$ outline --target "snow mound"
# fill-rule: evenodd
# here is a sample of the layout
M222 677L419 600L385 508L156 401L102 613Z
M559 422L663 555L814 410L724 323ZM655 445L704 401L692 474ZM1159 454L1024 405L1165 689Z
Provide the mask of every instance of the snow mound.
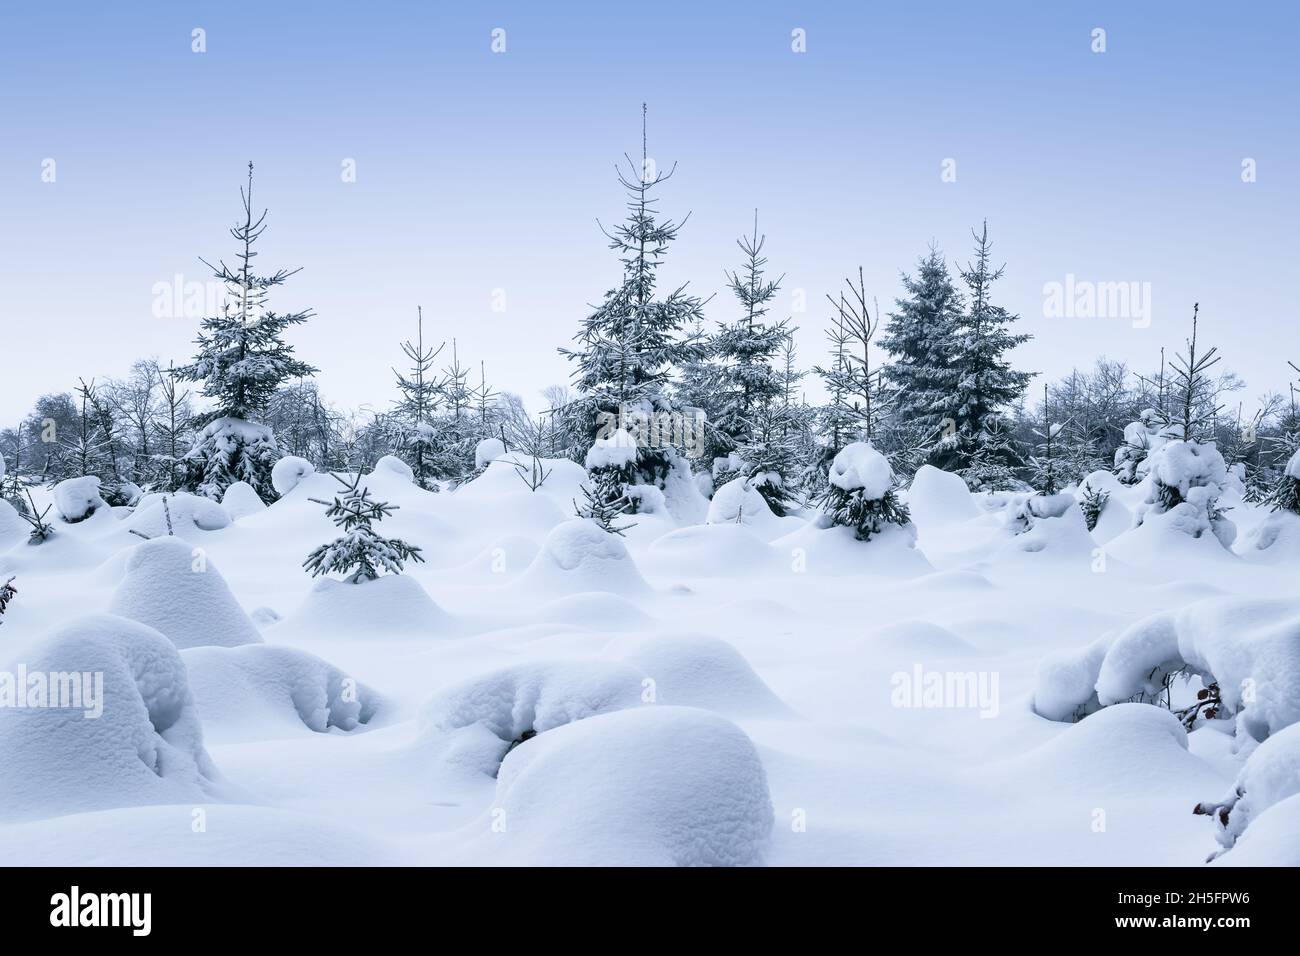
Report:
M318 733L353 731L371 721L382 704L379 694L320 658L293 648L261 644L238 647L194 647L182 653L196 705L210 741L257 740L303 732L304 728Z
M1096 693L1096 683L1110 639L1102 638L1083 648L1064 649L1053 653L1041 661L1036 672L1033 708L1036 713L1050 720L1059 721L1077 720L1101 708Z
M681 577L726 577L750 574L763 570L775 570L780 564L780 555L744 525L734 524L698 525L677 529L655 539L645 553L646 567L657 573Z
M710 525L725 524L743 524L759 526L777 520L777 516L773 513L761 494L754 486L754 480L741 476L730 480L716 490L708 508L706 523Z
M203 746L199 720L187 682L185 666L176 648L154 629L113 615L98 614L75 619L34 647L25 662L28 675L45 674L51 687L46 706L13 706L0 706L0 815L9 820L143 804L208 802L217 795L220 780ZM61 703L76 702L79 706L52 707L55 686L61 686ZM63 697L74 686L93 689L90 695ZM89 704L91 695L98 700L99 714Z
M404 575L383 575L373 580L351 583L329 578L318 579L301 606L282 626L323 637L343 637L363 640L372 635L400 638L416 636L444 636L455 629L454 621L429 595L414 577Z
M1102 707L1131 700L1153 701L1161 695L1166 679L1185 672L1199 677L1204 684L1217 683L1221 694L1221 717L1237 714L1237 727L1258 741L1300 720L1300 602L1281 600L1252 600L1214 597L1177 610L1159 612L1135 622L1106 645L1098 663L1098 643L1072 656L1067 653L1048 660L1040 670L1035 705L1041 715L1060 719L1079 708L1087 712L1093 692ZM1096 667L1094 690L1085 694L1088 672Z
M888 624L874 631L856 645L866 656L886 656L908 660L919 660L953 658L978 654L978 649L948 629L924 620L907 620Z
M231 515L224 505L205 497L184 492L151 493L142 498L126 522L127 529L151 539L174 535L183 537L196 531L216 531L231 525Z
M605 652L637 668L643 676L653 682L646 690L653 691L653 700L658 703L702 708L737 717L788 716L789 710L754 671L744 657L730 643L709 636L683 635L614 640Z
M642 674L626 665L600 661L544 661L508 666L438 690L425 704L420 715L420 727L426 732L445 732L480 723L506 744L517 740L526 732L542 733L571 722L622 708L639 706L642 701Z
M484 468L493 461L506 454L506 447L503 441L497 438L486 438L479 441L475 447L475 469L479 470Z
M272 484L277 494L284 496L294 489L302 479L314 473L315 469L314 465L305 459L295 456L285 456L276 462L272 470Z
M73 523L83 520L101 508L106 507L106 503L100 495L100 478L92 476L66 479L57 483L53 490L53 497L56 509L66 522Z
M395 477L407 483L415 484L415 475L413 469L405 462L393 455L385 455L377 460L371 475L386 475Z
M522 587L538 590L556 596L588 591L608 591L614 593L639 593L649 589L620 536L605 532L588 519L574 518L563 522L552 529L543 542L540 551L516 583Z
M31 527L22 518L16 508L7 501L0 497L0 551L28 536Z
M626 430L620 428L615 430L608 438L597 437L585 457L585 466L588 471L598 468L610 468L621 469L635 462L637 457L637 448L636 443Z
M131 550L126 559L124 575L109 606L112 613L147 625L161 632L178 648L208 645L231 646L262 642L260 635L233 595L220 573L207 559L201 549L193 549L177 537L160 537L142 543Z
M1195 812L1212 817L1216 828L1215 839L1226 849L1231 849L1256 818L1273 806L1300 794L1300 724L1290 726L1268 738L1249 755L1229 793L1222 800L1199 803Z
M1292 563L1300 561L1300 516L1287 511L1275 511L1249 530L1242 538L1239 552L1243 557L1276 563Z
M771 551L789 558L785 562L787 569L796 573L838 576L867 574L903 577L927 574L934 570L923 554L915 548L917 533L914 524L901 525L886 523L865 542L858 539L853 528L845 526L822 527L818 521L810 521L797 531L779 538L771 543Z
M828 478L831 484L846 491L861 490L863 497L869 500L878 500L883 498L893 486L894 474L886 458L868 443L853 442L843 448L835 457L830 467Z
M773 826L773 810L763 766L752 743L738 727L721 717L694 709L654 706L603 715L564 726L514 749L501 765L493 808L504 814L509 839L497 842L513 864L730 866L760 864Z
M1066 492L1052 495L1032 494L1015 494L1008 501L1005 513L1005 528L1015 536L1004 546L1004 550L1031 553L1048 551L1054 554L1091 553L1097 544L1087 530L1085 518L1073 496Z
M966 484L960 476L929 465L923 465L917 472L907 490L906 499L912 519L924 529L925 525L944 524L976 517L979 512Z
M231 520L237 520L243 517L265 510L266 505L257 494L254 488L245 481L233 482L226 490L221 503L228 513Z

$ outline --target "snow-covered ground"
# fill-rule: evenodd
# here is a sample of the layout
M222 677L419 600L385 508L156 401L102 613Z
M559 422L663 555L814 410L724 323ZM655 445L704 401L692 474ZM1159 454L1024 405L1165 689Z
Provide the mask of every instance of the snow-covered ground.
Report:
M1 671L102 673L102 714L90 720L79 710L0 707L0 838L11 862L34 864L419 864L468 863L1197 865L1228 847L1215 863L1300 863L1300 775L1292 710L1300 700L1300 599L1294 595L1300 536L1229 489L1219 503L1238 528L1233 546L1151 521L1133 529L1145 490L1117 484L1093 533L1076 507L1038 507L1012 495L969 495L956 477L924 468L906 495L917 535L889 529L865 542L802 517L777 517L742 498L710 504L687 482L619 538L572 517L585 472L574 462L548 461L544 486L532 492L504 459L453 492L426 493L388 459L363 484L399 509L379 527L423 549L425 562L361 585L306 575L304 557L337 533L318 502L340 491L332 476L281 469L285 497L266 508L238 486L223 505L181 496L97 512L31 547L23 524L0 514L0 576L19 588L0 628ZM1199 720L1190 735L1165 706L1124 702L1171 661L1214 671L1238 720ZM1241 786L1240 813L1225 828L1212 813ZM1194 698L1201 682L1174 681L1175 709Z

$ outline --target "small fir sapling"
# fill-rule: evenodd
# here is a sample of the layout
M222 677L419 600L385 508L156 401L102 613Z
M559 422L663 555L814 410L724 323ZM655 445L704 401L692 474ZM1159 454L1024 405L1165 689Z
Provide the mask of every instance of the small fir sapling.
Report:
M332 476L344 486L345 492L329 502L314 498L308 499L327 507L326 514L344 533L333 541L314 550L302 564L312 576L331 573L343 574L348 583L357 584L376 579L383 570L393 574L402 574L405 560L424 561L419 548L396 538L385 538L377 533L372 524L390 515L399 507L371 499L369 489L361 487L359 474L349 481L337 475Z

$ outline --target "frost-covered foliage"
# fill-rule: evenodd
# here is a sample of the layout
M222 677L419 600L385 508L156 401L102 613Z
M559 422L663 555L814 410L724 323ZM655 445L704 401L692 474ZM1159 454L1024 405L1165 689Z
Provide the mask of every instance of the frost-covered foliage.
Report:
M1006 525L1015 534L1019 535L1030 531L1038 522L1048 519L1064 517L1076 504L1074 497L1067 493L1047 494L1031 493L1022 493L1011 496L1006 505L1005 512Z
M1095 529L1109 499L1110 495L1105 489L1094 486L1085 485L1080 488L1078 502L1084 516L1087 529L1091 532Z
M16 588L13 584L14 578L10 575L7 579L0 583L0 617L2 617L11 602L16 596L18 592Z
M348 583L355 584L376 579L384 571L393 574L401 574L406 560L422 562L421 549L397 538L384 538L373 528L373 524L390 515L398 507L371 499L369 488L361 486L361 475L356 475L350 482L337 475L333 476L346 488L342 496L337 496L330 502L318 502L327 506L326 514L344 532L339 538L314 550L302 564L312 576L333 573L344 575Z
M1121 483L1130 485L1139 483L1150 470L1148 460L1151 454L1179 435L1178 429L1155 409L1147 408L1142 411L1138 420L1124 427L1124 438L1122 444L1116 449L1114 457L1114 471Z
M273 500L278 497L271 477L279 454L275 438L269 428L234 417L220 417L209 422L197 433L194 443L181 461L185 469L184 487L219 502L230 485L241 481L252 487L262 500Z
M1286 511L1300 516L1300 448L1298 448L1290 458L1273 488L1264 502L1275 511Z
M1230 547L1236 535L1235 526L1217 504L1229 477L1222 455L1213 445L1175 439L1166 442L1147 457L1148 474L1143 480L1144 496L1135 513L1135 528L1150 522L1156 522L1196 538L1210 531L1226 547Z
M604 531L621 535L629 527L618 523L620 516L635 513L639 510L640 498L629 493L634 481L638 453L635 441L624 429L615 429L609 437L597 437L586 456L587 479L581 489L582 501L573 503L578 517L590 519Z
M867 541L887 525L907 525L910 520L908 509L895 493L893 471L885 457L868 443L855 442L848 445L837 454L829 469L828 486L823 498L823 505L832 524L852 528L858 540Z

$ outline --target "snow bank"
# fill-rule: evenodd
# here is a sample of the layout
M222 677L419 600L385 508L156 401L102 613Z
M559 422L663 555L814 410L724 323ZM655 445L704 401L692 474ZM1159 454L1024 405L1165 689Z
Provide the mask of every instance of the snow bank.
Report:
M99 614L76 619L45 639L23 662L29 675L65 675L94 694L80 696L79 707L34 707L29 695L27 707L0 706L0 816L13 820L140 804L181 803L189 805L210 801L219 793L218 775L203 747L201 729L179 652L165 637L149 627L111 615ZM89 695L98 700L99 714L93 715ZM4 670L13 674L20 665L11 661ZM51 687L62 682L50 676Z
M1300 561L1300 516L1288 511L1277 511L1271 513L1242 536L1239 553L1244 557L1273 563L1288 564Z
M261 642L260 635L235 598L218 570L208 560L202 549L195 549L178 538L166 536L143 542L128 553L124 575L109 606L112 613L147 625L161 632L178 648L207 645L232 646Z
M125 523L128 529L151 539L174 535L184 537L198 531L216 531L231 525L231 515L224 505L206 497L183 492L151 493L143 497ZM255 499L257 494L249 488Z
M760 864L773 826L773 809L762 764L749 737L726 719L695 709L653 706L602 715L561 727L515 748L501 765L494 803L507 828L492 845L512 864L730 866Z
M66 522L74 523L83 520L106 505L100 494L100 478L92 476L66 479L57 483L53 490L53 497L56 509Z
M868 443L853 442L841 450L835 457L830 467L828 477L830 484L846 491L861 490L863 497L869 500L880 500L892 489L894 479L893 472L886 458Z
M960 476L929 465L923 465L916 473L906 493L906 499L912 519L923 531L927 525L944 524L976 517L979 512L967 486Z
M182 652L195 702L209 741L258 740L304 732L354 731L372 720L383 702L378 693L320 658L298 649L261 644L238 647L194 647Z
M1086 527L1086 520L1074 497L1067 492L1050 495L1017 493L1010 497L1005 508L1004 526L1015 537L1003 548L1007 550L1031 553L1047 551L1057 555L1090 554L1097 544Z
M455 630L454 621L411 575L389 575L355 583L319 577L302 604L283 625L299 632L321 637L380 640L424 636L445 636Z
M648 590L648 586L619 536L605 532L588 519L575 518L563 522L552 529L543 542L540 551L516 583L520 587L537 590L556 596L586 591L608 591L614 593L640 593Z
M277 494L284 496L294 489L302 479L314 473L315 469L314 465L305 459L295 456L285 456L276 462L272 470L272 484Z
M263 511L267 507L250 484L246 482L238 481L231 484L224 493L221 504L226 510L231 520L237 520L243 517Z
M653 682L646 686L656 703L697 707L736 717L789 716L789 710L760 678L741 654L727 642L708 636L686 635L625 639L617 639L608 646L606 653L635 667L644 678Z
M678 578L701 577L728 577L752 574L761 571L775 571L782 565L781 556L764 541L743 525L733 524L696 525L671 531L655 539L645 553L644 560L648 571Z
M706 523L710 525L723 524L740 524L762 526L777 520L777 516L773 513L760 493L754 486L754 479L741 476L730 480L716 490L708 508Z

